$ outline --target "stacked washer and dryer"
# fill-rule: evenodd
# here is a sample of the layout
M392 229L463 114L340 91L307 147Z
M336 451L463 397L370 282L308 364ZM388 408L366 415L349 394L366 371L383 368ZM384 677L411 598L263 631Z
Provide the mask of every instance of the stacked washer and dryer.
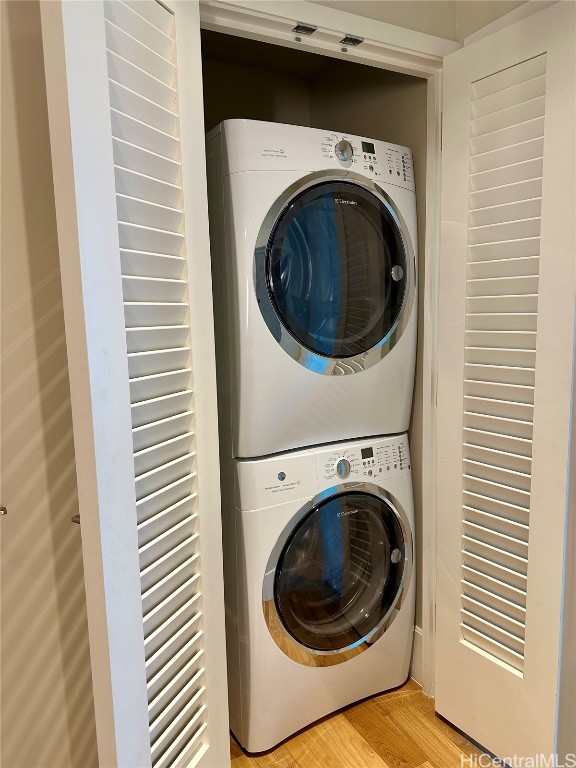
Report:
M412 401L416 346L416 202L411 152L405 147L336 132L247 120L227 120L208 134L207 151L217 357L230 718L232 731L248 752L264 751L325 715L362 698L402 684L408 676L414 627L414 525L410 459L407 435Z

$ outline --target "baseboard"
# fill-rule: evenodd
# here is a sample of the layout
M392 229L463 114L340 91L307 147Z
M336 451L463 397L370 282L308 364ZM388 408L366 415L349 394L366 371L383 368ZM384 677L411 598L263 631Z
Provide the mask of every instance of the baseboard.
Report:
M422 629L415 625L414 632L413 647L410 670L410 677L415 680L418 684L422 685L423 678L422 659Z

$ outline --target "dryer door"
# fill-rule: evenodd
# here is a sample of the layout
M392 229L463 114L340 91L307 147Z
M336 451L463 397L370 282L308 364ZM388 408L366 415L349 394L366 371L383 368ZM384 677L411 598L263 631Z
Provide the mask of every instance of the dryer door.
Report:
M354 373L379 360L394 343L403 329L402 315L409 315L414 277L409 238L395 208L380 189L367 180L359 181L325 178L299 189L284 201L271 226L265 223L258 242L265 241L256 252L257 293L263 316L279 343L297 360L311 369L323 373ZM380 347L380 354L367 357L366 352ZM342 361L343 365L326 365L330 361Z
M301 652L304 648L312 654L341 655L336 661L345 661L345 653L353 649L357 653L366 648L369 641L374 641L391 622L409 580L411 561L411 540L407 521L388 497L362 491L346 491L323 499L303 515L288 533L275 560L273 591L274 612L283 630L293 640L292 644L276 640L284 652L305 663L319 663L305 661ZM265 612L273 637L278 628L271 625L266 607ZM290 649L291 645L297 647L294 654Z

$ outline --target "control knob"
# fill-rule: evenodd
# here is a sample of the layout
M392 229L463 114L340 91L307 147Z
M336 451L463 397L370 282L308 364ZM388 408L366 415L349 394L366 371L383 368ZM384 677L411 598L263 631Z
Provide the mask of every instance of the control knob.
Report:
M336 144L335 148L335 152L338 159L344 162L351 161L353 156L353 149L351 143L348 141L343 139Z
M336 464L336 472L339 477L343 479L347 478L350 474L351 470L351 466L349 460L345 458L340 458Z

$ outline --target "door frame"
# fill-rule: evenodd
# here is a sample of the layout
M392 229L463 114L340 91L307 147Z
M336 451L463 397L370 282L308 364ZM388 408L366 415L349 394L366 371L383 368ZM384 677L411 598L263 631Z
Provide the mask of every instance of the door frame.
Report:
M426 209L424 252L426 267L423 285L424 321L427 336L423 351L423 374L422 497L428 500L422 526L423 548L423 581L421 638L415 627L415 659L424 693L434 696L436 573L436 483L437 437L436 421L438 313L437 309L440 217L442 99L442 75L443 57L461 47L459 43L300 0L296 3L292 0L200 0L200 28L319 54L423 78L427 80L427 120ZM296 23L310 24L318 28L312 36L295 35L293 29ZM341 42L345 33L365 39L359 48L344 47ZM298 17L293 14L297 5Z

